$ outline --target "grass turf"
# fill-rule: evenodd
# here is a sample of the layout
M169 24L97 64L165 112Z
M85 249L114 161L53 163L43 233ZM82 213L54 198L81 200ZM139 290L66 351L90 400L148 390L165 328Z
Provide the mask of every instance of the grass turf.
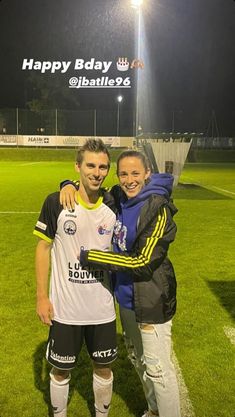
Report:
M178 281L178 308L173 327L174 348L183 374L195 412L196 417L227 417L234 416L235 405L233 396L235 375L234 366L234 347L224 332L224 326L232 327L235 314L234 307L234 261L235 164L186 164L180 180L185 183L174 190L174 200L179 210L176 219L178 230L177 238L170 250L170 256L174 264ZM32 231L42 203L47 194L57 189L60 181L65 178L74 178L75 175L72 162L43 161L29 161L1 162L0 173L1 212L0 216L1 232L0 248L2 256L0 303L1 327L1 360L0 417L42 417L48 414L49 397L48 367L44 358L47 329L38 320L35 313L34 249L36 244ZM121 335L120 323L118 322L119 357L114 365L115 383L110 417L127 417L140 416L145 407L145 401L139 381L127 358ZM91 381L91 365L84 348L72 378L68 416L87 417L93 415L93 401ZM115 179L114 166L106 182L109 186Z

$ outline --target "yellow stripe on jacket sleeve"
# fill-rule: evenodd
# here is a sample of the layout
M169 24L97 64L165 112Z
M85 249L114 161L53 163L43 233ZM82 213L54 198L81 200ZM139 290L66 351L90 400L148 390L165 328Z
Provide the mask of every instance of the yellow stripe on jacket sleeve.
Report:
M36 230L35 231L34 229L33 234L46 241L49 243L51 243L54 241L42 233Z
M154 231L151 237L147 238L147 243L143 249L141 253L149 259L151 258L151 255L155 246L156 246L157 242L163 235L167 219L166 213L166 209L164 208L160 210L164 212L162 213L159 213L158 218L158 220Z
M156 245L158 241L163 235L167 219L166 210L167 209L163 208L158 215L157 222L154 230L151 236L147 238L146 243L142 250L140 255L134 258L130 256L124 256L116 253L104 252L94 250L90 250L88 254L88 261L96 261L100 263L107 263L112 265L123 266L129 268L135 268L139 267L144 266L150 262L151 256Z

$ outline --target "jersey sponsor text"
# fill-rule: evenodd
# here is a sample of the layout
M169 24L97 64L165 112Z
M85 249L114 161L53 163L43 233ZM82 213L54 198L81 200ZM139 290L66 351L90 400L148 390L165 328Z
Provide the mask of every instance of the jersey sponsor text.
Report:
M104 271L91 269L87 270L82 269L79 263L75 263L72 265L69 261L68 265L69 275L69 281L74 283L85 284L89 284L93 283L102 282L104 279Z

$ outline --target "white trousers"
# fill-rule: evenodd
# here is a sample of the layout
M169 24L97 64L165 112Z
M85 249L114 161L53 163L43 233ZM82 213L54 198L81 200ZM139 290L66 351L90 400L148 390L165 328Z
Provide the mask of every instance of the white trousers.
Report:
M126 309L120 306L120 316L123 329L126 346L128 351L128 355L136 370L142 383L149 410L154 412L158 412L160 417L180 417L179 392L175 369L171 359L171 331L172 321L162 324L137 324L135 314L132 310Z

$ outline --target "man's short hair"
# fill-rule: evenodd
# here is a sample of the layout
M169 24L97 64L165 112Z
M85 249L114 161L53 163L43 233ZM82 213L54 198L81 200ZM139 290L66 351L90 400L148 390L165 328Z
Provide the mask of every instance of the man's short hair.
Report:
M108 150L106 146L101 139L95 139L89 138L85 143L78 151L76 161L77 164L81 165L84 156L84 152L87 151L95 153L103 153L107 155L109 161L108 162L109 167L110 165L110 155Z

